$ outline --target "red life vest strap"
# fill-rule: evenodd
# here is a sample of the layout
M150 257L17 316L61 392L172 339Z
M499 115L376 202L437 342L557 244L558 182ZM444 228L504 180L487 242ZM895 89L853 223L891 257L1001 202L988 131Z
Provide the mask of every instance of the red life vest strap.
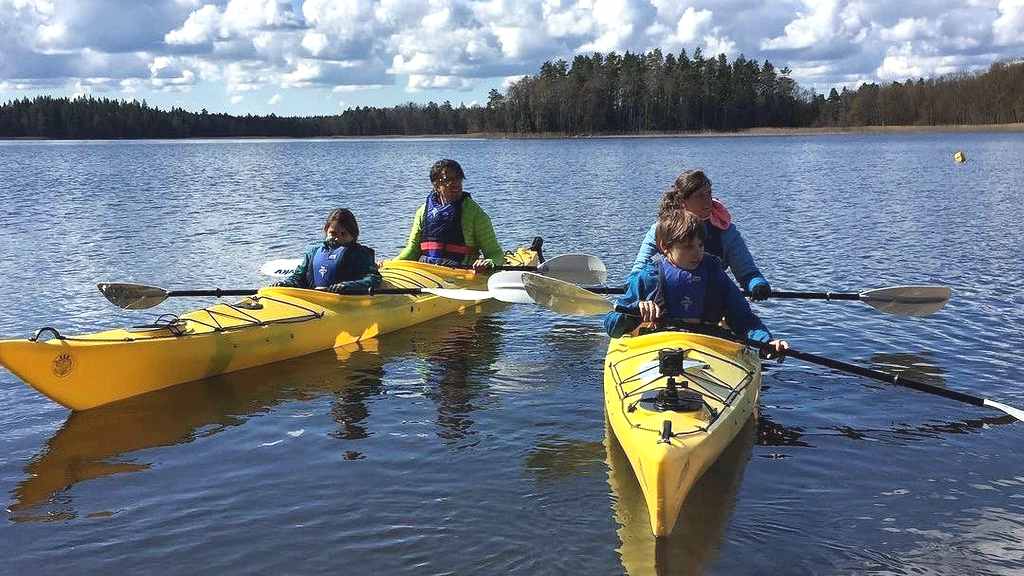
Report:
M439 250L447 253L458 254L464 256L470 254L473 250L470 246L455 244L449 244L431 241L425 241L420 243L420 250L425 252L428 251Z

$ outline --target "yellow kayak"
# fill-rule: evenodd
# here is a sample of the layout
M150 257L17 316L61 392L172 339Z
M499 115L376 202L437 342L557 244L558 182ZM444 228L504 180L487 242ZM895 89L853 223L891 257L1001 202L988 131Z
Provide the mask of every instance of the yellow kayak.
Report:
M734 342L699 334L666 331L637 336L627 336L611 340L604 367L604 390L606 414L611 427L637 478L646 503L653 535L668 536L677 523L682 505L694 484L719 457L750 418L756 407L761 384L761 364L756 352Z
M298 288L268 287L234 304L222 303L175 317L163 318L154 324L65 337L52 330L41 330L40 339L0 340L0 364L40 392L72 410L84 410L178 384L351 344L456 312L462 312L479 304L431 295L393 295L351 296ZM487 274L409 261L388 261L380 267L386 286L397 288L462 288L486 290ZM506 266L537 265L537 253L522 247L506 256ZM44 342L41 335L54 336Z
M704 574L717 557L730 519L746 465L750 458L757 433L755 421L751 418L744 426L733 441L693 487L679 514L676 529L666 537L654 537L651 531L645 498L635 478L631 465L614 435L608 429L605 442L608 468L608 480L614 497L612 503L620 544L618 551L625 574Z

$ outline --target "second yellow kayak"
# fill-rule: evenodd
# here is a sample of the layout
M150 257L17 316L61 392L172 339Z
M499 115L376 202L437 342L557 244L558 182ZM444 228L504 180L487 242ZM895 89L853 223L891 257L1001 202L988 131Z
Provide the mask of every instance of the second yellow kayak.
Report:
M733 440L755 410L761 385L761 364L756 352L734 342L700 334L667 331L611 339L604 367L604 391L606 415L612 430L628 459L642 491L650 518L651 529L655 536L667 536L675 527L682 505L694 484ZM665 372L659 358L663 351L673 351L678 370ZM676 395L670 399L667 390L669 377L675 382Z

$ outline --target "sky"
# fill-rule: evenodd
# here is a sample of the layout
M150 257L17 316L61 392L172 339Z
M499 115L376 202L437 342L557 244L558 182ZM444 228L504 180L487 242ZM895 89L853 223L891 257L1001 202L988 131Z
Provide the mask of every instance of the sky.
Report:
M591 52L700 49L707 55L744 56L792 68L792 76L804 87L827 93L829 88L985 69L995 60L1024 58L1024 0L772 0L369 0L0 0L0 101L42 94L144 99L152 105L237 114L331 115L356 106L390 106L406 102L485 103L490 89L502 89L522 75L536 73L542 62Z

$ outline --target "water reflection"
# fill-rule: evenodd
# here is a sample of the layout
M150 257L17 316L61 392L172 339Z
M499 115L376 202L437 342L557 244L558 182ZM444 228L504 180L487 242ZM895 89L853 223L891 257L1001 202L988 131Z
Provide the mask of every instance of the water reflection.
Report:
M606 450L602 442L592 442L564 438L559 436L553 436L543 439L527 456L525 460L525 468L541 481L553 482L587 474L593 471L596 464L604 461Z
M13 521L74 517L73 504L68 497L56 497L77 483L123 473L149 469L151 464L139 458L125 458L130 454L152 448L187 443L199 437L212 435L247 421L248 417L286 401L305 400L332 392L343 396L350 386L380 389L382 358L377 349L377 340L177 386L83 412L72 412L44 449L26 465L26 477L13 491L13 501L9 509ZM339 419L339 425L344 426L365 418L367 412L363 407L360 417ZM34 513L33 508L48 502L56 508Z
M492 319L472 313L460 316L454 315L365 342L196 382L191 382L83 412L72 412L46 445L25 467L25 478L14 489L8 510L12 521L66 520L77 516L70 488L79 482L150 469L154 463L138 452L153 448L183 444L246 423L251 416L266 412L281 403L333 396L329 413L338 427L328 435L339 440L358 441L373 435L366 425L372 399L384 393L388 363L412 355L426 359L428 395L437 402L438 422L444 438L457 438L469 433L473 423L468 414L474 409L473 399L482 392L480 368L492 364L497 354L501 327ZM353 461L365 456L347 441L342 457Z
M870 368L902 376L906 378L944 387L946 386L946 373L944 369L936 364L932 358L933 354L929 353L922 355L911 353L874 353L870 359Z
M642 492L625 454L606 423L606 441L609 472L609 483L614 496L613 505L621 546L618 550L626 573L632 575L671 575L700 574L717 557L726 527L735 505L736 496L755 441L756 423L751 419L738 434L736 438L695 485L684 504L675 528L670 536L656 539L651 532L649 516Z
M501 336L505 328L500 318L488 315L472 315L463 317L463 321L449 325L448 330L417 341L416 347L421 356L425 357L424 374L426 396L436 403L438 434L444 440L455 443L475 434L471 413L478 407L474 403L480 400L487 388L484 382L495 373L494 366L498 359L501 346ZM485 308L494 310L495 304L486 304Z
M813 446L803 439L805 430L801 427L784 425L776 422L762 410L756 420L757 436L757 445L777 447L784 446L811 447Z

